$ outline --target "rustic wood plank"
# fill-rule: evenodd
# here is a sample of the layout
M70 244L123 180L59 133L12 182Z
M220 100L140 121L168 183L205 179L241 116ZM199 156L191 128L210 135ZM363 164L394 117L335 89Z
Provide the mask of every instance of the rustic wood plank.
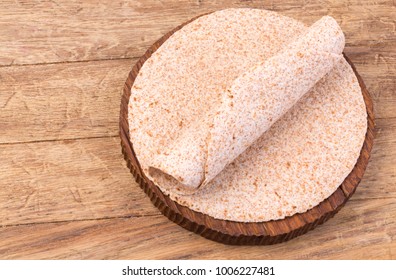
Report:
M107 61L80 63L73 63L33 66L13 67L0 68L0 131L0 143L9 143L61 139L70 139L86 137L113 136L118 134L118 127L121 92L127 76L136 60L117 60L115 61Z
M147 198L134 181L122 158L121 152L120 141L118 137L87 139L0 145L0 225L10 225L43 222L66 221L85 219L98 219L134 215L152 215L158 213ZM396 198L396 186L394 182L396 177L396 137L396 119L382 119L377 121L377 134L371 158L365 176L352 199L365 200L373 198Z
M98 219L121 216L150 215L160 213L151 204L144 194L138 187L126 166L121 154L120 141L118 137L107 138L21 144L15 145L0 145L0 226L12 224L21 224L54 221L89 219Z
M365 201L352 201L345 206L336 217L312 231L304 235L285 243L265 247L255 246L228 246L213 242L185 230L161 216L103 220L99 221L85 221L65 223L30 225L0 228L0 258L25 259L43 258L48 259L201 259L356 259L391 259L396 257L396 205L393 199L374 199Z
M389 258L396 259L395 231L396 127L396 37L395 32L396 6L393 0L305 1L206 1L104 0L100 1L0 0L0 143L31 142L92 137L104 137L108 138L21 144L0 144L0 258L268 258ZM275 10L309 24L323 15L330 14L337 19L346 34L347 42L346 52L363 78L375 102L377 133L372 156L365 177L353 198L335 218L311 232L290 242L269 247L233 247L216 244L184 230L161 216L133 181L121 157L118 137L108 137L118 133L118 118L121 90L135 57L139 57L157 39L172 28L197 15L217 9L248 6ZM7 67L13 65L116 59L129 58L122 60Z
M0 143L10 143L92 137L110 136L118 134L119 110L120 106L122 89L129 72L136 61L136 59L126 60L96 61L91 62L9 67L0 67L0 131ZM365 82L368 89L373 98L376 118L396 118L396 94L396 51L392 53L366 53L352 52L348 53Z
M124 0L82 1L37 0L33 1L19 0L1 0L0 5L0 65L48 63L68 61L79 61L140 57L148 47L169 30L191 18L210 11L232 7L247 7L271 9L303 21L308 24L327 14L334 16L339 22L347 36L347 43L350 47L364 49L368 51L381 50L387 51L394 47L396 8L392 0L373 1L369 0L329 1L297 1L289 0L280 2L274 1L226 1L174 0L162 1L150 0L128 1Z

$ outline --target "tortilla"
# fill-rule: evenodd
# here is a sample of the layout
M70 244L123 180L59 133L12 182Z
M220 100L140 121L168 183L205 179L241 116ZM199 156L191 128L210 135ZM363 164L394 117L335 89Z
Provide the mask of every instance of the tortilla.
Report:
M144 64L133 86L129 107L130 138L141 166L146 175L157 183L162 190L182 205L216 218L238 221L263 221L280 218L310 209L332 194L351 170L358 157L366 129L366 114L364 104L356 78L337 48L344 40L335 39L336 44L321 44L321 40L339 38L340 36L322 36L316 41L322 48L304 48L305 44L299 45L314 26L308 29L298 22L269 11L249 9L228 9L204 16L187 25L170 37ZM239 109L250 92L257 96L271 91L250 91L253 84L266 86L261 78L265 74L280 77L270 73L274 62L284 58L282 65L289 65L302 49L309 64L314 61L316 69L304 79L285 79L293 88L302 87L278 102L276 93L269 94L278 104L273 111L271 120L265 124L252 122L250 127L258 128L264 131L249 128L255 135L248 138L245 130L238 131L246 121L245 115L230 110L230 91L240 97ZM188 185L195 190L194 194L181 193L171 186L179 187L176 180L186 180L175 174L173 170L199 179L191 180ZM238 132L246 141L223 141L230 131ZM228 120L237 120L235 127L230 129L232 121L225 122L219 116L232 117ZM250 102L247 113L254 111L256 102ZM190 158L191 164L180 164L186 155ZM162 182L157 178L164 178L164 172L173 175ZM155 175L155 170L162 170L163 166L170 169ZM206 187L197 189L207 176ZM326 71L318 70L317 65L322 66L329 62L329 66L323 67ZM332 25L332 19L325 17L322 21ZM240 150L229 157L232 147ZM334 69L317 83L330 68ZM307 91L309 91L297 104L293 106ZM181 139L187 144L179 145ZM346 137L349 141L339 142Z

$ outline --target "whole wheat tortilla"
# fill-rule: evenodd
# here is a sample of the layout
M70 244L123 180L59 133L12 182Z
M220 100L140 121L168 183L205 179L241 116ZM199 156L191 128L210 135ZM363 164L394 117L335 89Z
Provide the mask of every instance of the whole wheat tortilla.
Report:
M204 135L208 135L208 126L196 121L206 119L214 113L226 108L230 88L237 92L247 93L246 86L253 83L242 84L263 71L253 68L259 62L266 63L281 52L292 52L290 57L295 57L296 43L310 31L299 22L268 11L249 9L228 9L204 16L187 25L170 37L142 67L132 89L129 110L130 138L137 156L144 172L158 183L161 189L182 205L216 218L238 221L263 221L282 218L312 208L334 192L356 163L366 130L366 111L357 80L348 64L342 59L336 64L332 71L317 83L314 77L308 88L300 91L289 105L279 110L273 120L268 122L265 133L257 132L259 138L251 138L242 145L244 151L228 165L217 159L211 162L214 166L220 162L220 172L213 172L205 165L209 140ZM189 154L191 165L179 165L181 170L197 174L199 179L192 183L193 187L202 183L202 166L213 179L207 181L207 186L190 195L180 193L162 183L171 184L180 179L160 181L164 176L152 176L172 153L178 156ZM311 49L303 53L311 60L324 54L333 53L340 55L334 49ZM199 149L189 149L189 145L173 145L181 139L199 139ZM223 137L230 125L224 125L216 137ZM314 83L315 85L295 106L288 110ZM215 155L223 146L210 145ZM221 117L213 124L223 124ZM234 145L232 140L225 150ZM331 23L331 19L325 18L326 22ZM239 134L245 136L243 129ZM150 172L150 166L156 167ZM332 44L321 44L326 47Z
M341 58L345 42L343 33L334 19L330 17L323 17L309 28L297 41L293 42L278 53L266 60L259 63L246 71L234 81L222 96L221 105L197 120L167 147L163 147L161 154L155 155L149 170L149 174L155 182L170 190L175 187L172 191L178 191L183 193L196 191L198 187L206 185L231 162L251 145L276 121L288 110L326 74L330 71Z

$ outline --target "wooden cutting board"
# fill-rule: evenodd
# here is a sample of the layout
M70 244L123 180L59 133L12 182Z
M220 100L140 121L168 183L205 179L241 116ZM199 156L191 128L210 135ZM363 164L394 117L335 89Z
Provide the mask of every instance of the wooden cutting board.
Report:
M351 61L344 55L357 77L366 106L367 114L367 130L365 140L356 164L351 172L344 181L332 195L315 207L304 213L300 213L279 220L263 222L253 222L245 223L215 219L210 216L192 210L175 202L162 192L152 181L148 179L142 171L133 149L133 143L129 142L128 105L132 86L143 64L172 34L200 16L198 16L180 25L165 35L150 47L138 61L130 72L125 84L121 102L120 119L120 135L123 155L131 172L142 189L149 197L154 205L169 219L186 229L201 235L206 238L222 243L242 245L268 245L286 241L303 234L323 223L335 215L345 204L355 191L362 178L368 162L373 144L374 118L372 100L359 74Z

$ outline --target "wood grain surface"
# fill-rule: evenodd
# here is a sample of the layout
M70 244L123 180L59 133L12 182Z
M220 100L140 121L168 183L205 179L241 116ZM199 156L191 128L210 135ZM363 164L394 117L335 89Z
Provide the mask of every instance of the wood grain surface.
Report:
M109 1L86 1L0 0L0 259L37 259L61 258L76 259L136 259L140 258L197 259L396 259L396 4L393 0L369 1L240 1ZM373 98L376 117L376 138L369 165L359 188L345 207L331 220L308 233L285 243L264 247L237 247L218 244L182 229L161 215L137 186L125 165L119 146L118 129L119 106L123 85L130 69L147 48L168 31L196 15L227 7L251 7L271 9L310 24L326 13L335 17L345 32L347 45L345 52L355 65Z

